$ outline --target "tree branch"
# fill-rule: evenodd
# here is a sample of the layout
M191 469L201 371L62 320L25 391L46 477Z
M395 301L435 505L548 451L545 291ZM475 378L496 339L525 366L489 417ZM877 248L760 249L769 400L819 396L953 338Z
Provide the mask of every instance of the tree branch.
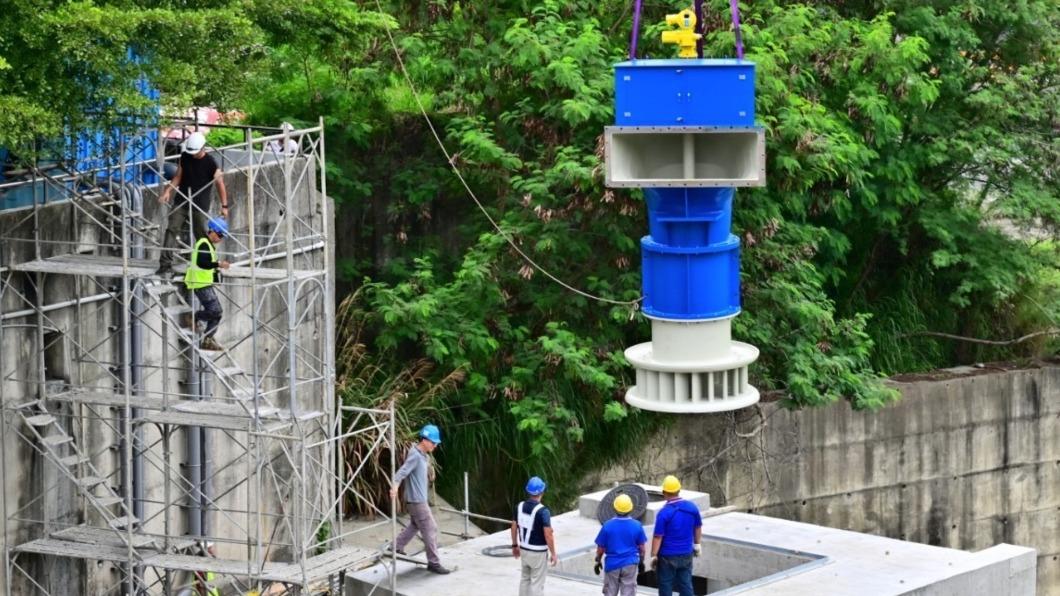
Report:
M901 334L896 337L901 338L916 336L925 336L936 337L986 345L1003 346L1015 345L1036 337L1043 336L1060 335L1060 328L1053 328L1028 334L1018 338L1007 340L992 340L968 337L945 333L937 332L924 331Z

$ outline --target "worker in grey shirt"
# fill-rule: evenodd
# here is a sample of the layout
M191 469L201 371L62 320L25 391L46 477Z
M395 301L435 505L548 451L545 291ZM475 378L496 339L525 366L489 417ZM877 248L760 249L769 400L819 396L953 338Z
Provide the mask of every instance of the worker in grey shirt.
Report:
M428 424L423 427L419 434L419 441L410 448L404 463L395 475L390 493L392 498L396 498L400 484L405 480L405 494L406 508L410 517L410 522L399 535L394 546L397 553L404 555L404 548L418 531L425 545L429 571L438 574L447 574L451 572L440 564L437 544L438 528L432 514L428 501L428 481L429 455L441 442L440 432L436 425Z

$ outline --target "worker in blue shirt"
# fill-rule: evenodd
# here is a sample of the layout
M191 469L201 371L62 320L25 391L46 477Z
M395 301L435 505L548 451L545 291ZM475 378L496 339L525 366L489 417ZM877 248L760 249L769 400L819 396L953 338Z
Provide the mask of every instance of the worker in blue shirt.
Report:
M671 596L675 587L680 596L693 596L692 575L692 558L699 555L701 551L700 543L702 521L698 506L679 497L681 485L678 479L673 475L665 477L661 489L667 502L657 515L653 533L652 550L652 568L657 570L659 596Z
M620 494L615 498L613 506L617 516L604 523L595 540L597 546L595 572L599 574L602 557L606 555L604 566L605 575L603 592L604 596L632 596L636 595L638 574L644 571L643 563L647 539L640 521L628 517L634 506L631 498L625 494Z

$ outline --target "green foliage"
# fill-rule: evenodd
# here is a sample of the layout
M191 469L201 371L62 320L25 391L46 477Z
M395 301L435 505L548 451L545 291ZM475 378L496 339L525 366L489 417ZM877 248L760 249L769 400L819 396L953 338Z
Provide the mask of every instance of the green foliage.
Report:
M65 2L49 0L12 0L0 14L0 55L9 68L0 68L0 104L5 126L0 127L0 146L22 150L33 138L54 136L65 127L128 125L131 116L150 116L151 104L136 88L135 81L145 79L162 91L168 105L183 107L195 103L224 105L240 93L247 72L253 69L261 55L261 33L237 2L184 3L92 0ZM130 50L140 59L129 59Z
M621 398L631 379L621 350L649 337L648 321L628 307L595 302L558 286L511 248L510 240L549 272L586 291L624 302L639 297L638 245L645 226L640 194L603 188L600 134L612 120L612 64L625 57L630 11L627 1L382 2L385 15L346 0L58 3L47 0L17 0L0 18L9 34L0 48L0 144L23 142L76 121L86 107L142 108L128 82L144 74L160 85L170 103L237 103L255 123L314 122L323 115L328 134L328 189L340 204L341 266L352 294L339 334L345 338L341 393L350 404L398 404L406 432L431 419L444 427L442 493L459 494L460 471L469 470L481 492L476 508L497 511L531 473L546 476L560 501L571 497L583 472L619 458L664 419L625 408ZM926 331L1002 340L1057 326L1060 217L1060 10L1054 0L1028 0L1001 8L979 0L886 0L802 3L762 0L742 5L747 57L757 63L757 118L767 130L769 187L738 192L733 230L743 241L743 313L733 321L735 336L762 349L751 382L780 395L791 408L847 401L857 409L876 409L897 397L880 382L881 375L993 358L1028 358L1054 353L1058 342L1045 336L1010 346L984 346L924 335ZM734 43L725 0L707 0L705 48L709 56L729 56ZM455 177L418 111L422 102L464 176L501 230L492 229ZM641 54L668 58L674 51L658 41L664 6L646 6ZM419 94L413 97L398 69L384 31L392 31ZM143 64L124 59L127 46L150 58ZM33 61L57 37L62 50Z
M364 316L366 358L384 370L399 371L424 356L437 365L434 379L459 371L463 380L413 419L442 421L450 436L439 456L449 472L471 471L476 485L514 498L524 475L545 474L556 487L615 457L661 420L622 405L623 388L631 382L621 349L648 338L647 322L629 308L593 302L559 287L510 249L506 237L558 277L588 291L623 301L639 296L638 239L645 231L640 193L609 191L601 185L600 132L612 119L612 63L624 58L629 29L628 3L615 1L457 3L439 0L425 3L384 2L405 61L422 101L468 182L502 230L492 230L467 197L434 142L383 38L313 54L313 39L288 42L274 32L273 64L247 104L255 118L326 116L329 138L329 187L341 204L344 265ZM879 382L882 374L942 366L979 358L1034 356L1056 348L1048 339L1002 348L979 347L917 334L926 330L1005 339L1055 324L1056 249L1031 249L1020 235L1056 237L1058 217L1058 41L1059 19L1054 1L1033 0L999 11L980 2L885 0L804 4L769 0L743 4L747 55L757 63L758 119L768 132L768 188L738 193L733 231L743 240L743 313L734 320L735 336L762 348L751 380L762 390L777 390L791 408L845 401L860 409L876 409L898 396ZM730 56L734 41L724 0L707 2L707 55ZM653 5L645 8L642 55L672 56L658 40L663 10ZM458 494L459 474L442 474L442 486Z

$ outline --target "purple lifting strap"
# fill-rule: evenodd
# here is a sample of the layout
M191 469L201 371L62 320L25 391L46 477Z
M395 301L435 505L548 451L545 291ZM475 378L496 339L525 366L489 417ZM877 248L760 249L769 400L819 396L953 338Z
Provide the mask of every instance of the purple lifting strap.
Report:
M639 26L642 9L642 0L635 0L629 55L630 60L636 60L639 33ZM737 59L743 60L744 52L740 23L738 0L730 0L731 11L736 43ZM696 29L700 34L704 33L704 26L702 16L702 0L695 0L695 11L698 22ZM702 39L697 41L697 55L702 59Z
M744 56L744 51L740 23L738 0L730 0L732 19L735 35L737 59L742 60Z
M642 7L642 0L635 0L632 31L631 36L631 41L629 55L629 60L635 60L636 57L639 33L639 25Z
M696 47L697 57L701 59L703 58L703 39L702 37L705 33L705 20L703 17L703 0L695 0L694 5L694 12L697 22L695 29L695 32L702 36L696 41Z

